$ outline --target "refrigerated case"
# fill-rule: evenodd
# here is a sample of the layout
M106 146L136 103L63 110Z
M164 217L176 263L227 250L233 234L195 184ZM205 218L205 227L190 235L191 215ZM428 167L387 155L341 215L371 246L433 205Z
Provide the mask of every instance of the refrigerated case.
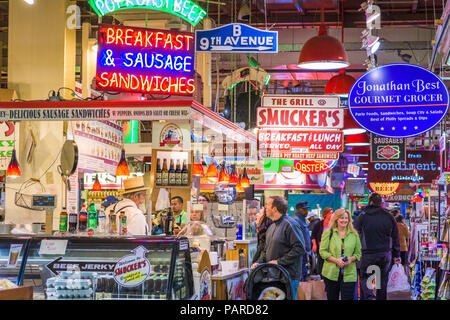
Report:
M175 299L185 300L194 299L194 292L189 243L187 238L160 237L132 238L26 236L25 236L0 236L0 278L7 278L16 283L34 286L34 299L70 300L75 299L102 300L121 299L168 300ZM7 267L12 244L23 244L16 267Z

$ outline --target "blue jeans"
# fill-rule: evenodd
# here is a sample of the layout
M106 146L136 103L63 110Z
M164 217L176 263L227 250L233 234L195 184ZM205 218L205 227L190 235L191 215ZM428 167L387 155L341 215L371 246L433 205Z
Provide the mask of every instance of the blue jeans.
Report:
M296 300L297 291L300 281L301 280L291 280L292 292L292 300Z

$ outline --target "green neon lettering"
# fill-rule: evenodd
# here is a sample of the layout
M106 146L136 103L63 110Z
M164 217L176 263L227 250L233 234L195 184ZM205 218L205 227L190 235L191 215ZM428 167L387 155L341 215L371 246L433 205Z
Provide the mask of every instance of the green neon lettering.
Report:
M147 9L163 11L177 16L189 22L194 26L200 22L206 15L206 11L204 10L194 2L190 0L88 0L89 3L98 16L102 16L119 10L128 9L137 9L135 8Z

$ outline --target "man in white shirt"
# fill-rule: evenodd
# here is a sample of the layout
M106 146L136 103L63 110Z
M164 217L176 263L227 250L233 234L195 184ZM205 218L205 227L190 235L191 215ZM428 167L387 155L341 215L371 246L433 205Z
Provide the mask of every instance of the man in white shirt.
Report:
M109 215L111 210L114 210L116 216L118 229L119 229L120 223L119 216L121 211L125 212L127 219L127 232L134 236L145 236L149 234L149 228L143 213L144 209L143 204L145 203L146 195L146 190L151 189L145 186L143 176L123 180L124 188L123 195L124 199L116 203L111 205L105 210L108 215L108 220L107 224L109 228Z

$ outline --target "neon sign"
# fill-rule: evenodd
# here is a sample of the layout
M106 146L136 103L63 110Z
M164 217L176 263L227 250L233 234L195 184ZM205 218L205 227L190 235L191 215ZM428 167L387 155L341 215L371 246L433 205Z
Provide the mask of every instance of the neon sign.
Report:
M136 92L154 94L185 95L192 95L195 90L194 79L194 37L192 33L120 26L100 26L99 31L96 81L98 90L128 92Z
M337 160L326 161L328 160L294 160L294 167L295 171L298 171L307 174L318 174L329 171L337 164Z
M99 17L115 11L127 9L147 9L163 11L177 16L185 20L195 27L206 15L206 11L192 1L188 0L89 0L89 3Z

